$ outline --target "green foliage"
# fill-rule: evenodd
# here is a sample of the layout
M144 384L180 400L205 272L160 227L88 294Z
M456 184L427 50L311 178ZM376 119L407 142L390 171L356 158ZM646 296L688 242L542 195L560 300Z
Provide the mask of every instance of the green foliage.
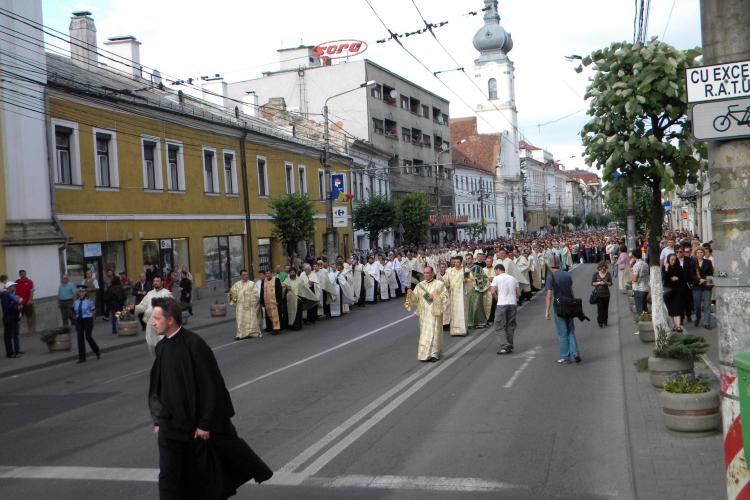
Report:
M678 359L690 361L697 361L709 348L709 344L705 342L705 337L682 333L677 333L667 337L665 329L659 329L659 333L657 337L657 346L654 352L655 357ZM660 343L658 337L663 335L667 338Z
M650 322L652 321L652 317L651 313L644 311L639 316L638 321L646 322Z
M569 225L573 223L573 218L570 216L565 216L562 221L564 225Z
M594 215L590 214L588 214L587 216L586 214L585 221L586 225L592 227L594 226L596 222L596 218Z
M710 390L708 379L704 376L700 375L696 376L692 374L679 374L669 378L667 381L662 384L662 388L668 392L679 394L689 394L704 393Z
M551 216L549 219L549 225L554 228L559 225L559 219L555 216Z
M606 227L611 221L611 217L605 214L599 214L596 219L596 223L597 227Z
M611 213L614 220L626 225L627 213L627 186L623 183L610 183L607 188L605 200L605 205ZM636 227L649 224L651 217L653 195L649 187L645 185L639 185L634 187L633 192L633 201L635 212Z
M484 224L476 223L472 223L465 226L465 229L469 235L470 239L476 239L483 234L486 228Z
M272 234L280 239L286 248L287 255L291 256L298 243L308 241L313 238L315 228L314 221L315 210L313 204L305 194L294 193L275 198L270 201L274 227Z
M572 222L575 227L578 228L582 225L583 221L581 217L578 215L574 215L572 219Z
M582 71L582 66L591 66L595 73L585 95L590 102L588 114L592 117L581 132L587 163L601 170L604 181L632 186L645 185L651 190L651 210L649 247L653 255L659 253L658 241L661 236L663 213L661 202L661 188L671 190L688 182L697 183L699 171L704 165L705 145L694 143L690 137L690 124L687 113L685 69L697 65L698 49L681 51L654 38L645 44L639 43L617 42L586 57L576 71Z
M427 197L424 193L418 192L407 194L396 201L396 207L397 219L404 229L403 237L406 244L418 245L424 242L426 238L428 224L430 212L430 205Z
M57 327L49 330L42 331L40 334L40 340L44 343L48 345L52 345L56 340L56 336L63 334L70 334L70 327Z
M356 204L352 212L352 219L354 228L358 230L363 230L367 232L369 236L371 246L377 246L380 233L393 227L396 221L396 209L394 203L383 196L371 196L367 201Z
M648 371L648 359L646 356L645 358L641 358L635 361L634 364L638 373L640 373Z

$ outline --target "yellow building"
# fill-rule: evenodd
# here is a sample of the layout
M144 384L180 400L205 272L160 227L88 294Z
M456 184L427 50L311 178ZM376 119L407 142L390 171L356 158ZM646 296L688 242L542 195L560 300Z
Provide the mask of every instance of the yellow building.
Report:
M274 227L268 204L271 199L292 192L307 193L316 205L314 251L321 252L326 225L326 179L320 162L321 145L298 138L260 120L163 88L159 83L47 53L49 80L49 148L53 152L54 210L69 240L64 251L64 264L74 283L82 280L84 269L94 269L101 279L106 269L125 273L134 281L140 272L165 274L184 265L194 276L195 286L207 291L223 292L245 266L256 272L286 262L281 243L272 235ZM339 229L339 252L349 252L351 228ZM348 170L348 157L335 156L332 163L333 170Z

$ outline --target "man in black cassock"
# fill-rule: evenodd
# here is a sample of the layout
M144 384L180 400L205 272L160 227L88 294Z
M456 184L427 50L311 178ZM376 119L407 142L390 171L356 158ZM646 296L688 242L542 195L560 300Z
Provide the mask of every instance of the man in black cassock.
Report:
M212 350L200 336L182 327L182 312L177 300L164 298L153 301L152 325L162 338L156 346L156 357L150 373L149 405L154 425L153 431L158 437L160 470L159 477L159 493L162 500L202 500L225 499L235 494L238 487L253 478L258 482L268 480L273 473L238 435L230 420L234 413L232 402Z

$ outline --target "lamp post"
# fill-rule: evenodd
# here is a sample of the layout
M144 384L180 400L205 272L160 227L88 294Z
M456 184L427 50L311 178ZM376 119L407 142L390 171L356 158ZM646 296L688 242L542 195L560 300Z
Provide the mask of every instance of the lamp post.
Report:
M371 88L378 84L375 80L370 80L354 88L333 95L325 99L323 109L324 135L324 146L322 163L323 163L325 174L325 180L327 184L326 193L327 193L326 242L326 246L325 253L331 263L338 256L338 241L336 228L333 225L333 204L331 174L331 169L329 160L330 142L329 117L328 102L332 99L351 92L364 88Z
M442 238L441 234L443 231L443 226L440 214L440 195L439 176L441 163L440 162L441 155L451 151L449 143L443 142L436 156L435 169L435 192L436 200L435 204L436 224L439 224L438 229L438 244L442 244L441 238ZM457 145L467 142L466 138L454 143Z

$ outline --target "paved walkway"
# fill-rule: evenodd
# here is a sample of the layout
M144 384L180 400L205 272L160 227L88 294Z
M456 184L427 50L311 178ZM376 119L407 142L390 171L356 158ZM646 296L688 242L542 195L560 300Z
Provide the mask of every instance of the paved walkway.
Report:
M643 343L633 332L638 330L630 311L626 296L616 291L612 306L618 314L626 399L634 479L638 499L678 500L695 499L717 499L726 498L723 467L723 446L720 429L715 434L698 436L670 431L664 425L660 403L659 390L650 385L648 372L638 373L634 365L637 360L649 356L654 347L654 343ZM706 330L690 325L685 326L686 331L704 336L712 346L708 356L708 362L718 367L718 335L716 329ZM710 375L718 387L718 383L707 363L696 363L696 372Z
M9 359L3 356L0 360L0 379L17 374L53 365L77 361L78 357L75 329L71 333L72 346L70 351L49 351L47 345L41 341L39 334L27 335L22 327L20 338L22 356ZM102 352L106 353L134 345L142 344L146 350L144 333L139 330L138 336L122 337L111 334L111 324L110 320L105 321L100 317L95 319L93 336ZM193 309L194 315L187 319L186 326L194 330L223 323L234 323L234 307L227 306L227 317L210 317L210 306L218 301L216 297L193 300ZM87 359L96 359L87 345Z

